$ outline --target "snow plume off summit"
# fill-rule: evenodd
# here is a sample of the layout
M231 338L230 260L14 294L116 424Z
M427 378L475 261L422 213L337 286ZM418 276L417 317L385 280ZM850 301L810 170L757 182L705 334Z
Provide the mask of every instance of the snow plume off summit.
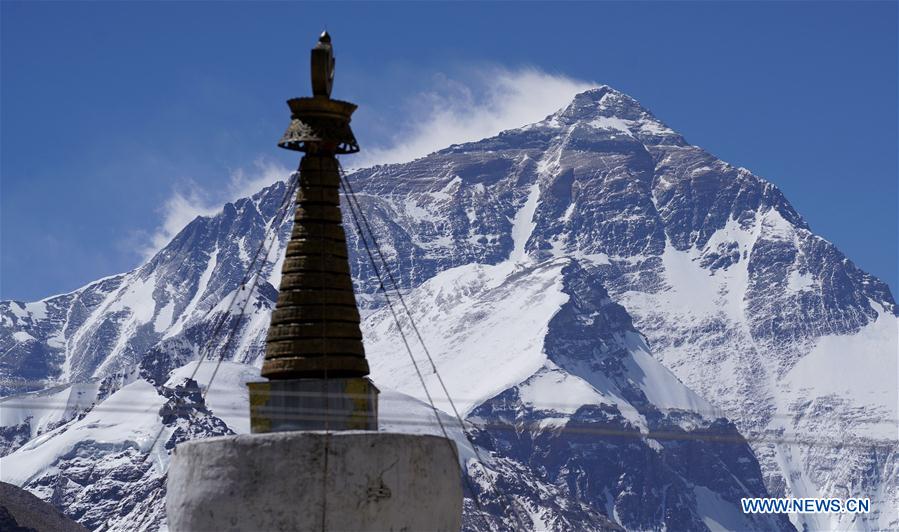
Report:
M538 529L844 529L869 530L899 527L899 458L897 454L897 310L886 284L859 269L832 244L816 235L774 184L696 148L628 96L605 86L578 94L568 106L538 122L479 141L449 147L411 162L362 169L349 177L448 387L462 409L486 464L474 462L472 447L457 430L454 436L473 487L466 504L465 528L512 525L486 480L493 476ZM177 441L248 430L245 383L257 374L289 226L269 227L286 189L279 183L192 222L142 267L39 302L0 302L0 350L2 479L24 487L90 528L108 523L112 530L154 529L164 520L164 475L168 454ZM364 320L366 351L382 395L381 430L439 432L408 362L360 242L348 226L350 259ZM204 403L198 394L212 374L208 362L189 380L201 347L211 342L210 354L222 355L224 332L212 339L213 323L223 316L255 249L269 231L277 231L280 245L266 259L262 282L248 295L247 315L228 317L238 332L224 356L227 360ZM870 497L868 514L743 514L741 498ZM176 398L192 407L175 414L166 406ZM474 496L489 515L478 517ZM165 436L153 445L152 435L161 428Z

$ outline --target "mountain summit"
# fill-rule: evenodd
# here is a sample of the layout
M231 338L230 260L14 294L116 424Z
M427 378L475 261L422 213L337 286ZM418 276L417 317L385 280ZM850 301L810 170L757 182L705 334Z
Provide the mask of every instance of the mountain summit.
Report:
M466 527L513 525L487 485L491 476L540 529L793 529L878 529L899 527L899 460L896 455L897 309L887 285L857 267L832 244L816 235L774 184L696 148L627 95L604 86L578 94L569 105L544 120L476 142L454 145L414 161L359 170L349 177L439 369L489 461L476 465L461 434L456 434L474 491L467 494ZM0 381L5 398L0 437L3 477L56 504L84 525L131 529L160 523L165 458L172 445L187 438L247 430L243 383L257 373L289 226L270 227L287 187L278 182L253 196L228 204L216 216L196 218L149 262L127 273L99 280L73 292L32 303L0 302ZM385 393L382 420L385 430L433 430L420 391L362 245L348 226L348 240L372 376ZM739 511L740 496L871 497L870 514L750 518ZM182 417L171 416L166 404L207 385L211 369L186 380L200 355L229 361L204 402ZM241 290L241 276L267 234L278 235L255 290ZM230 343L212 325L223 316L237 333ZM153 446L147 436L161 427L166 436ZM248 310L243 316L228 305L233 299ZM488 515L477 515L475 497Z

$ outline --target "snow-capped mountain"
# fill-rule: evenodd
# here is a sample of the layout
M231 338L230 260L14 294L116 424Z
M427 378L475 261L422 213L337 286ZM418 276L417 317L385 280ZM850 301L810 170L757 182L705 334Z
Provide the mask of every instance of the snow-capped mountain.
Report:
M360 170L349 177L448 389L470 425L487 464L464 463L473 487L467 490L466 527L517 523L485 479L493 478L534 528L736 529L882 529L899 527L899 458L897 454L897 310L886 284L860 270L830 243L814 234L774 185L690 145L631 98L605 86L580 94L565 108L538 123L440 151L412 162ZM217 216L197 218L144 266L34 303L0 302L0 422L2 480L24 486L90 527L152 528L160 523L166 449L188 437L247 431L242 385L259 363L290 221L271 227L287 187L281 182L227 206ZM365 316L364 333L373 379L384 389L381 428L434 431L421 389L361 245L348 227L353 272ZM866 515L796 515L786 518L750 519L739 511L740 496L871 496L872 512ZM194 391L208 382L205 370L190 378L194 359L221 355L228 363L203 404ZM412 345L440 409L450 411L420 346ZM265 258L259 282L241 284L243 275L260 247ZM469 459L471 447L458 430L452 434ZM473 496L490 515L478 515ZM277 240L268 250L266 234Z

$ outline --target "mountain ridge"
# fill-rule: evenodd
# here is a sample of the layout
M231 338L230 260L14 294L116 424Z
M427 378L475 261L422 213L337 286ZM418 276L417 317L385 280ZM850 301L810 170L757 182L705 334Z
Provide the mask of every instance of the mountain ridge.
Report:
M669 397L647 399L645 388L629 386L636 374L601 350L602 343L580 329L594 312L618 312L583 301L563 328L549 326L571 300L566 284L619 306L629 318L606 323L611 335L642 334L645 349L624 342L623 360L637 360L648 352L653 365L671 372L665 388L683 386L714 404L703 423L711 423L722 412L733 418L761 465L763 489L774 495L851 494L839 487L861 477L882 506L899 500L896 456L881 452L893 439L886 430L897 415L885 392L897 388L884 376L867 397L849 394L836 382L802 380L804 360L833 359L833 342L851 350L874 328L871 359L851 384L860 386L873 368L890 362L884 346L897 311L888 287L852 264L834 245L816 236L775 185L693 146L628 96L605 86L576 95L572 103L544 120L476 142L455 145L410 162L358 170L348 177L404 292L459 322L495 313L522 311L531 294L521 279L541 279L556 298L533 317L546 326L518 335L528 340L510 361L531 360L492 389L456 396L474 400L473 412L505 393L527 396L537 383L556 382L559 390L593 389L591 400L605 406L604 423L639 423L640 404L651 405L662 414L654 423L688 423ZM250 318L240 319L221 305L238 291L242 272L268 228L286 189L280 182L257 194L226 205L218 215L196 219L140 268L29 306L0 302L2 395L28 390L30 382L69 378L99 382L96 398L107 397L139 380L163 385L170 373L199 356L203 345L212 353L227 344L221 335L209 339L211 320L222 318L237 326L239 339L223 356L234 363L258 363L279 277L278 252L286 242L290 223L281 226L257 288L241 300L252 304ZM399 340L386 317L376 280L355 233L347 231L351 262L376 382L381 362L393 360ZM558 439L517 442L505 438L483 443L488 449L515 448L519 454L505 459L541 468L532 458L572 444L564 429ZM880 512L851 522L840 517L794 516L796 526L872 529L895 526L895 516ZM610 491L611 502L588 499L614 522L649 528L667 522L640 513ZM582 404L545 409L523 400L515 414L523 419L563 428ZM685 491L692 482L680 485L680 523L699 523L708 493ZM820 446L769 442L801 430L822 439ZM40 430L19 418L3 426L16 442ZM565 371L548 354L555 349L587 360L587 369L571 363ZM75 401L70 413L42 425L48 434L80 415L83 402ZM540 481L564 493L574 476L540 476ZM414 382L395 382L400 391L415 396ZM572 467L601 470L562 453ZM449 292L433 286L460 274ZM433 349L438 359L452 353L452 345ZM611 478L586 476L584 482L610 482ZM497 331L486 331L484 340L498 341ZM428 338L455 337L437 330ZM449 357L451 369L467 362ZM637 474L644 465L632 463L630 474ZM854 445L835 452L834 442ZM523 297L517 308L502 304ZM558 507L547 519L558 523ZM561 341L573 334L581 343ZM838 420L840 432L826 430ZM647 452L666 452L647 444Z

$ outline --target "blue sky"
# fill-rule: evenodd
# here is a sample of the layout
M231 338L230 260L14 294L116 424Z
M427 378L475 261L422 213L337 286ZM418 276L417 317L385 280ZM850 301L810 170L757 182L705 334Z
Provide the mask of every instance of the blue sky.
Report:
M691 142L776 183L817 232L832 241L862 267L897 287L897 145L897 2L492 3L488 4L374 3L21 3L0 1L0 298L30 300L74 289L93 279L134 268L149 251L196 214L205 212L297 165L296 154L274 147L289 119L285 99L308 94L308 50L323 27L332 32L338 57L335 96L360 104L353 125L364 151L351 165L382 158L399 158L518 125L552 111L552 107L591 82L609 84L632 95Z

